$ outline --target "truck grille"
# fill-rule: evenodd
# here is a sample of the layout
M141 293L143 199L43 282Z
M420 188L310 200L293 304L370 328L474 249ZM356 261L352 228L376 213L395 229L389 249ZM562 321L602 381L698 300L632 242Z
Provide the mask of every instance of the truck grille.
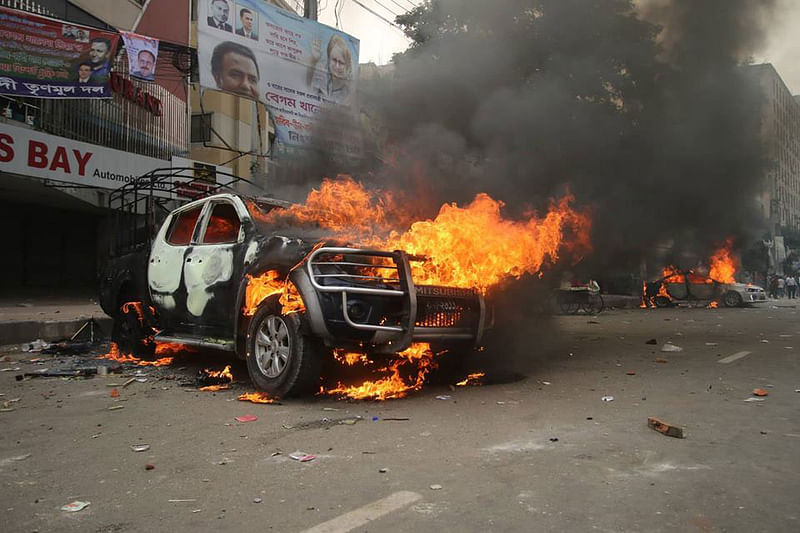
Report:
M415 323L416 327L451 328L455 327L467 327L474 326L478 314L472 302L449 298L431 298L419 297L417 304L418 305L416 322Z

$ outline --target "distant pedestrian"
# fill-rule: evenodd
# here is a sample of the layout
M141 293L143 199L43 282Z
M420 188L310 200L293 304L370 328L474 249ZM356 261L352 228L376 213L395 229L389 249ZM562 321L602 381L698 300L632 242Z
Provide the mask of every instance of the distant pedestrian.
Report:
M778 280L777 282L778 277L774 274L770 276L769 275L768 286L769 297L773 299L777 298Z
M785 293L785 286L786 284L785 279L781 276L779 276L777 282L777 298L783 298Z
M797 293L798 283L794 276L788 276L785 281L788 298L792 299L796 298Z

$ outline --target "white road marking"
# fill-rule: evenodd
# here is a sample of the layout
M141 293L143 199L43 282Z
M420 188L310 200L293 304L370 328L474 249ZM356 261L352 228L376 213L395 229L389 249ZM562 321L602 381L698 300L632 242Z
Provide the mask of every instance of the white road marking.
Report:
M749 351L741 351L719 360L718 359L718 363L724 364L728 364L745 357L752 353Z
M362 526L372 521L421 499L421 495L417 493L408 491L401 491L392 494L385 498L375 501L364 506L306 530L302 533L345 533Z

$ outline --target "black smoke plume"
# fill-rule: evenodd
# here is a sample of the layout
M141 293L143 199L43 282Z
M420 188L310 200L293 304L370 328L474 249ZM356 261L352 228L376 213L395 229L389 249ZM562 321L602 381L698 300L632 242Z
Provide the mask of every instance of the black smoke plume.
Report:
M589 265L596 270L612 267L629 270L660 245L671 244L676 253L689 250L703 257L730 235L742 242L761 232L755 207L764 167L760 139L760 93L743 63L760 45L773 0L646 0L634 3L626 0L501 0L494 2L435 0L398 19L415 39L410 49L396 57L394 81L363 102L379 116L389 135L377 164L360 172L383 186L411 192L433 210L444 201L464 202L482 190L507 203L509 210L543 207L545 200L571 189L579 204L593 208L595 254Z

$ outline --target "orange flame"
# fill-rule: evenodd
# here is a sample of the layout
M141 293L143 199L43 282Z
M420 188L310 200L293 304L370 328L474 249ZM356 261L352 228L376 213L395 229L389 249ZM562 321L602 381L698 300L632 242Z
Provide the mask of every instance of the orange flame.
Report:
M569 205L573 200L572 195L566 195L557 203L551 203L550 210L542 220L531 214L527 220L517 221L503 218L500 212L504 204L483 193L476 196L472 203L463 208L453 204L444 204L435 219L415 222L408 231L402 234L392 233L386 240L369 241L368 245L389 249L402 249L409 253L426 257L426 261L412 263L412 277L416 283L479 289L483 292L508 277L519 278L525 274L536 275L546 261L555 262L559 257L560 250L565 247L564 232L572 230L574 240L569 246L580 254L590 251L589 236L590 220L586 214L573 211Z
M206 391L215 392L223 390L227 390L230 386L226 384L221 384L223 385L211 385L199 388L200 391Z
M472 373L468 375L465 379L456 383L456 386L473 386L482 385L481 379L486 376L484 372L480 372L478 373Z
M305 311L305 307L301 297L293 283L279 274L276 270L270 270L258 276L245 275L248 281L245 292L245 300L243 312L246 316L253 316L263 300L276 294L281 294L279 301L282 307L282 314L286 315L292 313Z
M667 291L664 282L662 282L659 287L659 289L656 296L661 296L666 298L672 302L672 298Z
M310 225L330 231L338 236L346 238L357 235L366 234L409 224L412 220L406 203L402 206L397 202L392 194L384 192L375 195L348 176L341 175L335 180L325 179L318 190L314 189L307 196L305 203L293 205L286 209L272 211L265 215L260 215L260 211L252 209L262 221L272 224L287 223L291 225Z
M282 314L285 315L298 312L303 312L306 310L303 300L296 287L292 282L287 280L284 286L283 292L279 301L282 307Z
M161 342L156 342L155 355L161 356L166 355L173 356L182 353L192 353L197 351L193 348L179 343Z
M733 239L729 238L725 241L724 245L714 252L710 259L710 266L709 277L721 283L735 283L735 276L738 266L738 262L732 254Z
M226 365L222 370L214 371L208 369L204 369L203 372L205 374L210 378L216 378L222 380L228 380L229 382L233 382L234 378L231 372L231 365Z
M125 354L121 353L116 343L112 342L110 346L109 352L98 357L98 359L106 359L121 363L128 363L140 366L157 366L157 367L170 365L173 361L173 357L163 357L152 361L140 359L129 354ZM158 344L156 347L156 354L160 356L159 349L162 346L167 346L164 344ZM182 345L174 345L178 347Z
M664 279L664 283L685 283L685 276L681 273L677 267L671 265L664 268L662 272L662 276Z
M370 192L349 177L335 181L324 180L319 190L310 192L305 204L257 215L262 221L274 224L312 225L329 231L337 238L350 240L356 245L390 250L401 249L411 254L426 257L424 262L412 262L412 277L416 283L479 289L483 292L507 277L519 278L526 274L537 275L545 262L555 262L564 249L579 257L591 249L589 237L591 223L587 213L574 210L569 205L574 199L569 193L557 202L551 202L549 211L542 219L531 213L521 220L506 219L500 214L504 204L482 193L464 208L454 204L444 204L435 219L419 220L410 224L408 209L401 209L391 194ZM403 227L410 227L404 232L397 230Z
M436 365L433 360L435 356L428 343L414 343L406 350L397 354L397 358L378 372L391 372L390 376L374 381L366 381L360 385L354 386L346 386L339 382L335 388L326 390L321 387L320 394L334 395L352 399L367 399L382 400L406 397L409 392L421 389L427 375ZM409 374L408 379L402 376L403 371Z
M131 309L136 313L139 321L140 325L144 326L145 321L144 316L143 304L139 301L132 301L124 303L121 307L122 313L129 313ZM154 308L150 306L147 307L152 315L156 314Z
M243 313L247 316L253 316L257 310L260 303L268 297L282 292L284 284L278 272L274 270L270 270L256 277L249 275L245 275L248 281L245 293L245 301Z
M708 304L707 308L712 309L720 307L717 301L712 301Z
M372 362L365 353L355 352L348 352L342 349L335 349L333 353L336 360L339 362L348 366L354 366L356 363L367 364L373 363Z
M236 398L240 401L249 401L253 403L268 404L275 403L276 399L270 397L264 393L258 392L252 393L244 393Z

